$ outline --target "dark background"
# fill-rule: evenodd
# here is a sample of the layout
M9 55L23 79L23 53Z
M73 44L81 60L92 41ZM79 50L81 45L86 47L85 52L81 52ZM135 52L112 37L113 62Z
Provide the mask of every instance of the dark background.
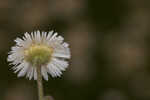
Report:
M150 0L0 0L0 71L0 100L37 100L37 94L36 81L26 79L25 77L18 79L16 74L14 74L6 60L11 47L11 46L15 45L14 40L17 37L22 37L25 32L31 32L36 30L47 31L53 30L65 37L65 41L69 43L71 48L72 58L70 61L70 66L61 78L53 78L50 76L48 82L44 81L44 89L45 95L51 95L56 100L150 100L150 27Z

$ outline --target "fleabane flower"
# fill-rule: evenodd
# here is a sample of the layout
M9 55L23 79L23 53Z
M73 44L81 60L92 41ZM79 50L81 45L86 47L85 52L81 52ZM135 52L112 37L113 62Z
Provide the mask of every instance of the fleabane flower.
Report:
M70 59L70 50L68 46L69 46L66 42L62 42L64 41L64 38L60 36L57 36L57 33L53 33L53 31L47 32L43 32L38 31L34 32L30 32L32 33L30 34L26 32L21 40L21 38L16 38L15 43L16 41L16 45L12 47L10 52L9 53L7 61L12 63L9 64L15 65L11 68L13 69L15 73L18 73L18 77L22 77L25 76L31 80L33 77L35 81L36 79L37 81L37 68L40 67L42 76L46 80L48 80L48 73L53 77L59 77L62 75L62 71L65 71L68 66L68 62L67 59Z

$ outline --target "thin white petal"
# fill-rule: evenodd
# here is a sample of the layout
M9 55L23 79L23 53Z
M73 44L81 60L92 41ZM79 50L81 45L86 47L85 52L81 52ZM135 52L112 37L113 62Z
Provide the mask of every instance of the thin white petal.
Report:
M31 32L31 37L33 41L34 39L34 34L35 33Z
M24 66L24 63L21 63L21 64L15 67L12 68L16 71L13 73L16 73L21 70Z
M54 33L50 39L51 40L55 38L58 34L59 33Z
M27 71L26 78L28 78L30 76L31 68L30 66Z
M35 67L34 70L34 80L37 80L37 72Z
M65 42L62 44L64 47L68 47L69 45L69 44Z
M41 42L41 38L40 31L38 29L36 36L36 40L39 44Z
M18 38L15 39L17 40L13 40L17 43L15 44L19 46L24 46L25 44L25 43L22 39Z
M29 80L31 80L34 74L34 70L33 67L32 67L30 75Z
M42 39L46 39L47 35L47 32L42 32L42 37L41 35Z
M69 65L67 61L56 59L58 58L53 58L52 60L52 64L53 62L56 66L57 67L61 70L64 71L65 71L65 70L68 66Z
M53 76L51 77L55 77L59 76L60 77L62 73L60 70L61 69L58 69L53 63L49 63L51 64L48 64L47 69L48 67L48 72Z
M49 40L50 40L50 39L52 35L53 31L50 31L48 34L46 39Z
M28 66L25 65L18 74L18 77L26 76L25 75L28 69Z
M54 57L63 58L69 59L70 58L70 54L58 53L60 52L56 53L58 52L54 53L53 54L52 56Z
M25 35L26 39L30 42L32 42L31 34L30 36L29 33L26 32Z
M30 81L32 79L33 75L33 67L29 67L31 68L28 68L27 75L26 77L28 77Z
M44 66L41 67L41 72L44 79L48 81L48 75L46 70Z

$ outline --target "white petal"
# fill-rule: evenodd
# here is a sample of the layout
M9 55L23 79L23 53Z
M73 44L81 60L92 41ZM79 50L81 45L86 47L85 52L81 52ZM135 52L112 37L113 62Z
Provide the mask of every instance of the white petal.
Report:
M39 43L38 42L37 32L35 30L34 35L34 37L35 43Z
M41 72L44 79L48 81L48 75L46 70L44 66L41 67Z
M32 42L32 39L30 35L28 35L30 34L26 32L25 35L26 39L30 42Z
M47 39L47 32L42 32L42 37L41 35L42 40L41 40L43 44L46 44L47 42L46 37Z
M69 44L65 42L62 44L64 47L68 47L69 45Z
M30 76L31 68L30 66L27 71L26 78L28 78Z
M28 48L31 44L31 40L29 38L25 38L29 36L26 34L28 34L27 32L23 38L23 42L24 41L22 45L23 48Z
M63 58L69 59L70 58L70 54L66 54L59 52L55 52L55 54L54 52L52 56L54 57Z
M25 44L25 43L22 39L18 38L17 37L14 41L16 42L16 45L20 46L24 46Z
M54 33L54 35L51 35L53 36L49 39L52 40L58 35L58 34L59 33Z
M18 52L19 53L13 53L9 55L8 56L7 60L8 62L12 62L14 65L18 65L18 64L22 63L24 56Z
M66 44L62 45L61 43L60 45L58 41L58 44L55 40L55 42L49 42L49 44L54 50L53 56L55 57L59 57L69 59L70 57L70 51L68 47L64 47L68 45Z
M49 64L47 65L48 73L53 77L55 77L54 73L55 74L51 69L51 66L53 65Z
M35 67L34 70L34 80L37 80L37 72Z
M41 42L41 38L40 31L37 31L36 38L36 40L39 44Z
M57 39L63 41L65 39L61 36L56 37L59 38Z
M48 72L53 76L51 77L55 77L59 76L60 77L62 73L60 70L61 69L58 69L53 63L49 63L51 64L48 64L47 69L48 67Z
M7 61L10 62L15 60L16 58L11 54L12 55L8 55Z
M36 39L34 38L34 34L35 33L31 32L31 36L32 40Z
M16 71L13 73L16 73L21 70L24 66L24 63L21 63L21 64L15 67L12 68Z
M53 58L52 61L52 63L56 65L56 67L63 71L65 71L65 70L68 66L69 65L67 61L56 59L58 58Z
M19 47L15 46L11 48L12 50L13 51L9 52L9 54L14 56L15 57L23 57L24 55L24 51L22 47Z
M50 31L47 36L46 40L50 40L50 39L52 35L53 31Z
M46 41L47 33L48 32L42 32L42 39L45 39Z
M30 81L32 79L33 75L33 67L30 67L29 69L28 67L27 76L29 79Z
M25 76L26 73L28 69L28 67L29 66L25 65L24 66L19 73L18 76L19 77Z
M51 39L52 40L48 42L52 42L56 44L57 42L57 44L61 44L63 42L64 38L61 36L57 36L59 37L55 37Z
M34 70L32 66L32 71L30 75L29 80L31 80L34 74Z

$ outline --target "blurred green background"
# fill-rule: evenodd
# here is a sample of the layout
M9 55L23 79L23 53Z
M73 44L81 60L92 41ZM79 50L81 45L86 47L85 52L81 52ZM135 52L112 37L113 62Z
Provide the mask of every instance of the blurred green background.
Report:
M26 32L31 32L36 30L47 31L53 30L65 37L65 41L69 43L71 48L72 58L70 61L70 66L61 78L55 78L50 77L48 82L44 81L44 89L45 95L51 95L56 100L150 100L150 44L150 27L150 0L0 0L0 74L0 100L37 100L37 94L36 81L25 79L27 78L17 78L16 73L15 75L6 61L8 51L10 51L11 46L15 45L14 40L17 37L21 37Z

